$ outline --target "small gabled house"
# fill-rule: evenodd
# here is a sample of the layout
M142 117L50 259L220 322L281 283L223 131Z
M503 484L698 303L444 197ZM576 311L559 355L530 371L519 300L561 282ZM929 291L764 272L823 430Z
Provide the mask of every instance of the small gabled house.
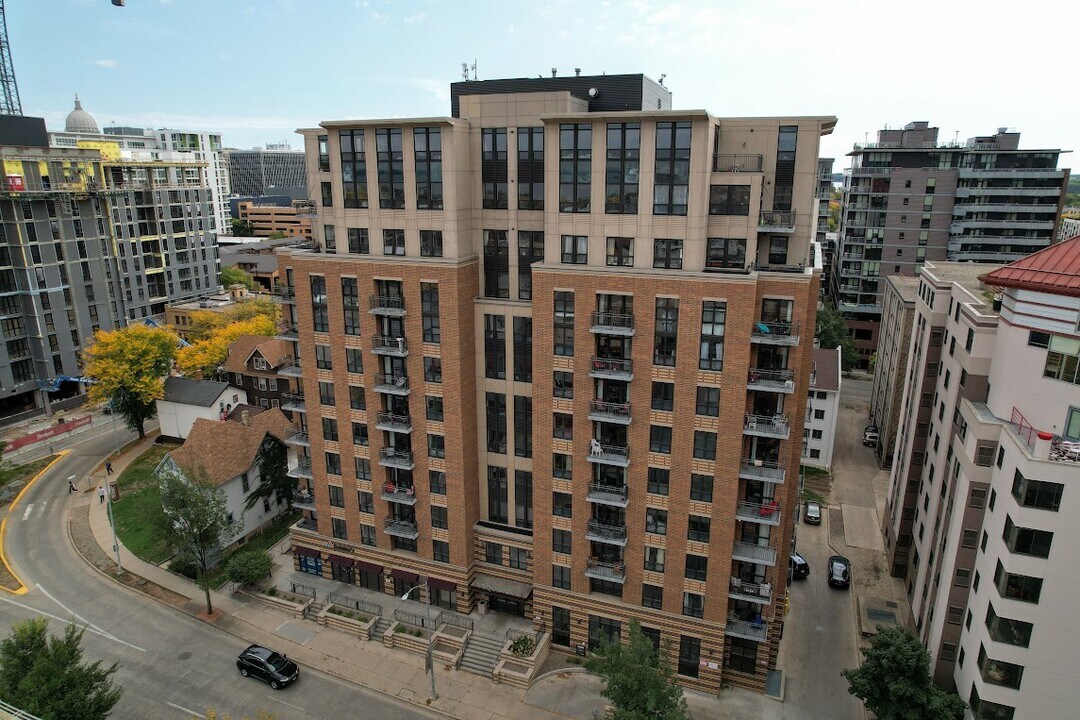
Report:
M291 387L289 380L278 375L278 370L285 365L292 364L291 343L275 338L257 335L242 335L230 346L228 356L223 366L229 381L246 392L249 404L267 408L274 408L289 404Z
M235 406L249 402L245 390L230 386L229 382L210 381L191 378L170 376L164 380L164 396L156 401L157 413L161 436L185 440L197 419L219 421L225 419Z
M241 542L267 525L288 508L288 498L282 495L273 498L267 497L249 509L245 505L262 480L262 469L260 465L260 451L268 444L281 442L284 447L286 436L296 429L280 410L273 409L250 416L244 413L240 421L228 420L223 422L200 418L195 421L184 444L169 454L158 468L159 475L163 470L173 470L188 478L202 477L224 491L227 499L227 509L234 521L243 522L243 528L235 542Z

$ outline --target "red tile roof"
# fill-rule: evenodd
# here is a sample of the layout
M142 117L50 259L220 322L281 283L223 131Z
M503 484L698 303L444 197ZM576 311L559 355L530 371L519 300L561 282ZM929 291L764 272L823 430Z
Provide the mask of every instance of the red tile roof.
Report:
M992 286L1018 288L1060 295L1080 297L1080 235L1046 248L980 277L983 282Z

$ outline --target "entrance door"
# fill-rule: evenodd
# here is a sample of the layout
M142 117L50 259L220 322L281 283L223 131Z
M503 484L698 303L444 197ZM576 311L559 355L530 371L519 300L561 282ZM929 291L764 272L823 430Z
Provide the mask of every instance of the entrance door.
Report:
M299 559L299 569L303 572L310 574L322 576L322 563L320 557L301 556Z
M525 617L525 603L523 600L493 593L490 595L489 604L490 609L521 617Z
M354 567L350 565L347 566L332 562L331 561L332 578L345 583L354 584Z

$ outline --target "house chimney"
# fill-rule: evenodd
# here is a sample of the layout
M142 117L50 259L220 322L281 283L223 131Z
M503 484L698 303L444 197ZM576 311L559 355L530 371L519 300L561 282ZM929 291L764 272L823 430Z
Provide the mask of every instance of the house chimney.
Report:
M553 68L555 67L551 68L551 75L554 79L557 75L557 68Z
M575 76L580 77L581 73L581 68L576 68L574 69L575 73Z
M249 413L246 409L241 411L241 421L242 425L246 427L249 426Z

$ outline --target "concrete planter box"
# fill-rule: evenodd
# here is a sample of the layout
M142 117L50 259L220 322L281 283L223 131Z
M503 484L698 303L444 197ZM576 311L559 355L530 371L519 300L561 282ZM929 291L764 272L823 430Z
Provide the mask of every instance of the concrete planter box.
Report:
M437 628L433 639L433 659L442 662L455 668L459 666L465 647L472 631L443 623Z
M306 611L314 602L314 598L295 595L289 592L278 590L274 596L268 595L261 590L253 589L251 590L239 590L238 593L259 602L274 608L291 614L297 619L302 619Z
M395 620L383 634L382 639L384 646L391 648L398 648L422 654L427 654L428 641L427 632ZM414 633L419 630L421 634L418 638ZM399 632L399 627L404 629Z
M529 656L517 656L512 651L513 641L507 639L500 653L500 657L492 673L492 680L528 689L535 674L545 661L550 649L550 637L549 633L544 633L540 637Z
M316 620L320 625L356 636L363 640L370 640L373 627L379 621L379 616L369 615L331 604L318 613ZM333 612L336 608L340 612L350 613L353 617Z

